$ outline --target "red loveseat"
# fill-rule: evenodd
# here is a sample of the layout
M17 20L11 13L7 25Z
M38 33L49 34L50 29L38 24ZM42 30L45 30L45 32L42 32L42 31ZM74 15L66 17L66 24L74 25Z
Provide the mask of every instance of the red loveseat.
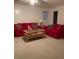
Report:
M14 24L14 36L17 37L25 35L24 34L24 30L27 30L29 25L31 28L35 28L33 27L38 24L34 23L17 23L19 24Z
M55 38L60 39L58 38L63 38L64 36L64 25L57 24L53 26L51 27L53 28L45 28L46 33L47 35L52 37Z

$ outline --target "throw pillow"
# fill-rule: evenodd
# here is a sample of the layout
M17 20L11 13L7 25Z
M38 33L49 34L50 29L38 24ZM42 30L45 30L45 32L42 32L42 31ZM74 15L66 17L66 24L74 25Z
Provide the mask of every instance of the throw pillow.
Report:
M37 27L38 27L36 23L35 22L32 26L33 29L37 29Z

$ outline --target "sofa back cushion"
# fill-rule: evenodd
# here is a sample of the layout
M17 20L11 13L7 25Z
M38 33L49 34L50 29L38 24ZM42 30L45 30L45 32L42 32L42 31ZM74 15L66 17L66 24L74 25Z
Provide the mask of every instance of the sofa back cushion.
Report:
M59 25L57 28L57 29L64 28L64 25Z
M55 25L53 25L51 29L54 30L61 25L57 24Z
M48 25L48 29L51 29L53 25Z
M19 24L16 24L16 26L18 30L22 28L22 24L21 23L17 23Z
M64 29L64 25L58 24L55 25L54 24L50 30L53 31L57 29Z
M24 29L28 29L27 23L22 23L23 30Z
M32 28L33 29L37 29L38 27L37 23L33 23Z
M23 23L22 25L24 29L28 29L28 27L32 28L33 29L37 28L37 23Z

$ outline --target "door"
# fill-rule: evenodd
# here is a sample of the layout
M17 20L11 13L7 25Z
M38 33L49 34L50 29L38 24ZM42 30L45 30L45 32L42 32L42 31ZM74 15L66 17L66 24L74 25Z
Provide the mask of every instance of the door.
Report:
M53 24L57 24L58 15L58 11L54 11L53 14Z

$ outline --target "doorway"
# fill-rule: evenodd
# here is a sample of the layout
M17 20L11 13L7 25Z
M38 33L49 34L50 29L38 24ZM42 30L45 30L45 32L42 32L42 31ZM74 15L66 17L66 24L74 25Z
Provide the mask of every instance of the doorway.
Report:
M58 15L58 11L54 11L53 14L53 25L57 24Z

